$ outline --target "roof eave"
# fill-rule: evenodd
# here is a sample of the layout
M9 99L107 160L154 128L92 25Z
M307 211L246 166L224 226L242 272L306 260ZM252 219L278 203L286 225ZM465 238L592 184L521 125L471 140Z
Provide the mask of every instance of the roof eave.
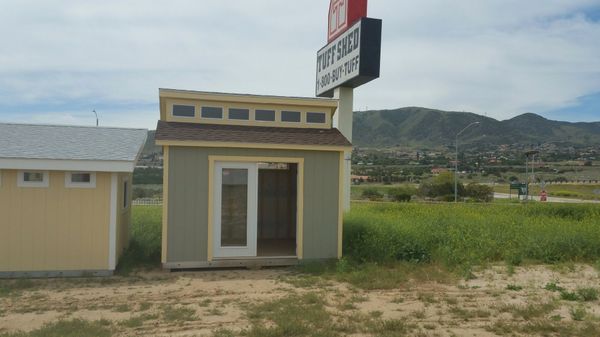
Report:
M130 173L134 170L136 162L134 161L102 160L77 160L45 159L10 158L0 158L0 169L25 170L58 171L75 171L98 172L126 172Z
M292 150L323 151L332 151L337 152L352 151L352 145L328 145L306 144L295 144L273 143L258 143L236 142L227 142L198 140L180 140L156 139L156 145L163 146L180 146L197 147L220 148L241 148L250 149L248 148L265 149Z

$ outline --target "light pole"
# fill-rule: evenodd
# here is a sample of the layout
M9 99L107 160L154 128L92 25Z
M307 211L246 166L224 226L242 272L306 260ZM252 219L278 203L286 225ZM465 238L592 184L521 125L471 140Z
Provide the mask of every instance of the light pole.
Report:
M455 203L459 202L458 201L458 137L464 132L471 127L480 124L480 122L473 122L460 131L456 136L456 140L455 144L456 146L455 163L454 184Z
M95 113L96 121L96 127L100 126L99 125L99 122L98 115L95 109L93 111L94 115Z

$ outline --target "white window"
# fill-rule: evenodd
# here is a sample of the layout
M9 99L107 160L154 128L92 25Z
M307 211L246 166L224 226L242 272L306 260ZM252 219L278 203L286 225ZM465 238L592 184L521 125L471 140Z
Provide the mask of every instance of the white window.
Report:
M92 172L65 172L65 186L68 188L96 188L96 173Z
M46 188L49 187L49 173L46 171L18 171L18 187Z

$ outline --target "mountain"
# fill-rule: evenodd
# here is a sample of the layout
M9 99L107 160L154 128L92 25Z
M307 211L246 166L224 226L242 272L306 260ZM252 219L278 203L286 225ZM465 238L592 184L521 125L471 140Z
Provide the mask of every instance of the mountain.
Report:
M416 107L408 107L392 110L382 110L358 112L354 112L353 142L354 146L371 147L389 147L396 146L419 147L434 147L452 145L455 141L456 134L470 123L479 122L478 126L470 128L460 136L460 143L467 145L532 144L551 142L559 142L565 145L589 145L600 144L600 122L588 123L574 123L549 120L541 116L531 113L520 115L511 119L502 121L468 112L455 112Z

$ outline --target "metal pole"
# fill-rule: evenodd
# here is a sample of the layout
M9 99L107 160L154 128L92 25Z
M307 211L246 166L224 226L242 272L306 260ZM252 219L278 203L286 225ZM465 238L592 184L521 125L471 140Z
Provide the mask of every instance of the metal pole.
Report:
M458 176L457 178L458 172L458 134L457 134L455 142L456 149L455 158L455 167L454 182L455 202L456 204L458 201L458 195L457 186L458 186L457 182Z
M529 156L526 156L526 161L525 165L526 171L526 191L527 193L525 197L525 200L528 201L529 197L529 177L528 160Z
M481 124L479 123L481 122L473 122L460 131L456 136L456 143L455 166L454 185L455 203L459 202L458 201L458 180L457 182L458 176L458 137L464 132L472 126Z
M532 162L531 166L532 176L533 183L535 186L536 181L535 174L535 153L532 157ZM533 200L533 194L531 197L531 200Z

